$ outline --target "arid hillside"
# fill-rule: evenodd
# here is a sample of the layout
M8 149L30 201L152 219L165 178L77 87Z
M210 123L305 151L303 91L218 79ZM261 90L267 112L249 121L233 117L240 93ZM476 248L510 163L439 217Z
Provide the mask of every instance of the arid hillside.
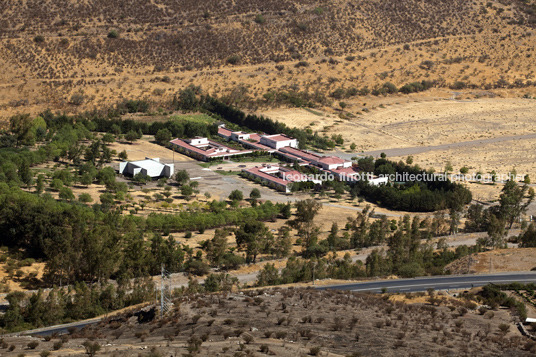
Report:
M320 106L338 106L339 101L351 97L368 95L368 91L385 93L384 83L390 82L400 88L407 83L426 80L434 87L471 88L534 88L535 10L534 0L468 1L367 0L349 1L284 0L190 1L149 0L131 1L13 0L0 3L0 118L18 112L35 112L48 108L66 111L97 108L124 98L146 97L155 101L168 100L181 88L191 84L200 85L204 90L217 95L230 95L232 101L240 104L273 106L296 104L296 100L315 103Z
M4 338L3 343L11 352L6 355L17 355L22 350L35 354L44 351L55 350L52 355L80 355L86 351L109 356L341 356L528 356L534 353L536 343L525 337L514 327L512 315L505 309L477 312L475 303L442 296L432 299L420 294L421 303L409 304L400 301L403 296L392 297L360 294L337 291L321 291L298 289L275 289L260 291L250 291L221 295L195 295L176 300L174 310L162 319L155 318L154 310L140 314L127 313L114 317L96 326L90 326L80 331L45 339L26 336ZM436 307L426 301L435 301Z

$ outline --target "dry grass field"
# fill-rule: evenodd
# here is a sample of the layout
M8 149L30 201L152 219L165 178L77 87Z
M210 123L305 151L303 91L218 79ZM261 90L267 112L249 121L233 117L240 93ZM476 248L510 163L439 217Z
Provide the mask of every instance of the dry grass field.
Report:
M536 248L518 248L516 249L502 249L490 251L464 257L450 264L446 268L454 274L479 273L499 272L518 271L527 271L536 268Z
M536 130L534 123L536 108L536 100L516 98L479 98L473 97L462 100L451 100L445 91L442 98L417 98L411 99L399 96L367 113L362 113L353 118L342 119L334 114L324 111L316 110L312 112L305 109L273 109L262 111L266 115L296 127L308 127L314 130L328 135L339 134L345 139L345 153L348 158L369 153L379 157L380 152L385 152L391 159L404 160L411 155L416 163L425 168L433 168L437 171L443 171L447 162L451 163L456 174L464 166L468 168L470 173L481 172L485 174L493 170L501 174L508 174L514 167L519 175L528 174L532 177L536 177ZM474 187L479 191L498 191L488 186ZM355 143L357 148L353 152L349 150L350 143ZM488 193L482 192L483 196L487 197Z

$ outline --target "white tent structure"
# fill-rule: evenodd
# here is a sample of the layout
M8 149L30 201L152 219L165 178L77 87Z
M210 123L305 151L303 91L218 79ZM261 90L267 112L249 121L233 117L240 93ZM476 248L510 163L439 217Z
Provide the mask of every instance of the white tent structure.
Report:
M168 177L169 178L173 175L174 171L174 164L161 164L159 158L146 158L145 160L125 162L121 162L119 168L119 173L125 175L134 176L140 173L144 174L152 178Z

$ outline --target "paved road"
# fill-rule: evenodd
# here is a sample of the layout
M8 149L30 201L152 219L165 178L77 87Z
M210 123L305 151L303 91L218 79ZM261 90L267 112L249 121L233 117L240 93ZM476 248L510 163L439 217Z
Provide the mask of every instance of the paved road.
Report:
M453 290L462 289L485 285L489 283L497 283L495 284L516 282L527 283L532 282L536 283L536 272L518 272L514 273L504 273L480 275L444 276L409 279L404 279L386 280L330 286L319 287L320 290L334 289L341 290L348 290L358 292L368 292L379 293L385 288L389 292L401 292L399 293L425 291L430 288L437 290L444 290L451 289ZM34 330L26 331L11 335L49 335L55 333L65 333L71 326L79 329L92 324L98 323L102 318L95 318L95 319L76 322L68 324L52 326Z
M515 273L503 273L480 275L444 276L409 279L385 280L369 282L330 286L326 287L320 287L321 290L327 289L348 290L358 292L369 292L378 293L385 289L389 292L399 292L401 293L425 291L430 288L437 290L450 290L465 289L494 283L499 284L516 282L525 283L536 282L536 272L517 272Z
M24 331L17 334L10 334L10 336L17 335L47 336L55 334L64 334L68 332L72 328L79 330L87 326L99 323L103 318L94 318L96 319L87 320L66 324L51 326L33 330Z

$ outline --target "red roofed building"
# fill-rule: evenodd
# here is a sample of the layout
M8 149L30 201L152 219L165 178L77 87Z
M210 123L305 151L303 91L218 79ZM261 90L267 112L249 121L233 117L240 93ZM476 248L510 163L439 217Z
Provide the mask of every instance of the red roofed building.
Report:
M251 178L258 179L270 187L287 193L291 192L289 185L293 182L298 182L311 181L317 183L321 183L320 181L310 180L308 176L295 170L293 170L275 165L264 165L266 166L256 167L249 169L244 169L243 172Z
M290 147L297 148L298 146L298 140L287 136L283 134L276 134L274 135L264 135L260 137L260 143L267 146L278 150L284 147Z
M318 160L317 161L317 165L321 167L326 170L333 170L339 168L348 168L352 166L352 162L343 159L335 156L326 156L328 157L323 157Z
M223 124L218 127L218 135L228 140L230 140L231 139L232 131L228 129L224 128Z
M227 159L232 156L237 156L252 153L252 150L240 150L234 149L208 139L200 137L196 137L196 138L184 140L179 139L175 139L170 142L177 151L199 160L205 161L209 161L212 159Z

